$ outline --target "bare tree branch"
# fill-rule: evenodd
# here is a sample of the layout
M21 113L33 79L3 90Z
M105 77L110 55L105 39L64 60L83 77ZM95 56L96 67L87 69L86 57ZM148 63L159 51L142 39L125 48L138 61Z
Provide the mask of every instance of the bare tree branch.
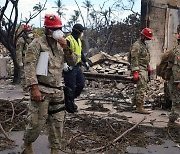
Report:
M7 134L3 127L2 126L0 122L0 129L4 135L8 140L13 141L11 138L10 140L10 138Z
M78 9L80 12L83 23L83 24L85 27L85 23L84 18L82 14L81 10L76 0L74 0L78 8Z

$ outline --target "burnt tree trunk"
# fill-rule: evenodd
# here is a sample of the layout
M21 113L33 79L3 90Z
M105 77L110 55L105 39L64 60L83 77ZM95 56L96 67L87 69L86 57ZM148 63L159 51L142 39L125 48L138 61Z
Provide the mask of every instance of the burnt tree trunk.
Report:
M17 62L16 57L16 53L14 48L14 51L10 52L11 53L11 57L13 61L14 66L14 70L13 73L14 71L13 82L15 84L20 83L21 76L20 69L20 68Z

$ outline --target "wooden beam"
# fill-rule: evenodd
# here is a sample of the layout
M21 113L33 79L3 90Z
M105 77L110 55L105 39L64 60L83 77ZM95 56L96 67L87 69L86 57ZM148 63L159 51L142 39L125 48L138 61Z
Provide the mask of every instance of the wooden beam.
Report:
M123 82L133 82L133 79L130 75L130 77L123 75L108 74L98 73L84 72L85 77L88 79L93 79L97 78L102 79L117 80L119 80Z

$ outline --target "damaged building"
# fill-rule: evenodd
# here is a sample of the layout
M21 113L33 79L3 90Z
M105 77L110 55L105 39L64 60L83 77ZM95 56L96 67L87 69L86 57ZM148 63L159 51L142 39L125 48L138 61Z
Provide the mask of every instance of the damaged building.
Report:
M161 57L162 53L173 48L177 43L177 35L180 31L180 1L178 0L142 0L141 3L141 23L142 27L149 27L153 29L154 33L153 41L149 44L151 53L151 65L153 69L155 69L157 64L160 62Z

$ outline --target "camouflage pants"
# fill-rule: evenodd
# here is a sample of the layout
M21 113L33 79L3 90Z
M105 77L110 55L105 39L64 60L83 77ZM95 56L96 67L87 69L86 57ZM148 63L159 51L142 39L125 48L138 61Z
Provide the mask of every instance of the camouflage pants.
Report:
M64 107L64 104L60 104L56 102L61 102L64 98L63 92L59 93L61 94L43 94L44 98L45 98L44 101L38 103L33 101L30 102L29 106L29 110L28 117L29 123L26 129L23 140L24 140L25 143L32 143L37 139L40 134L40 133L45 125L45 123L47 123L49 135L48 134L49 147L52 148L60 148L61 144L61 140L63 131L64 120L65 116L65 112L64 110L53 114L48 114L48 111L56 111L61 108ZM54 103L53 105L51 104Z
M137 105L143 105L144 101L144 99L147 89L147 78L148 76L147 71L142 70L138 73L140 74L140 78L137 82L137 85L134 96L134 103Z
M171 112L169 116L169 120L171 121L174 121L178 119L180 115L180 91L177 90L177 83L173 83L173 82L174 81L170 80L168 86L169 84L170 97L172 101L172 105Z

